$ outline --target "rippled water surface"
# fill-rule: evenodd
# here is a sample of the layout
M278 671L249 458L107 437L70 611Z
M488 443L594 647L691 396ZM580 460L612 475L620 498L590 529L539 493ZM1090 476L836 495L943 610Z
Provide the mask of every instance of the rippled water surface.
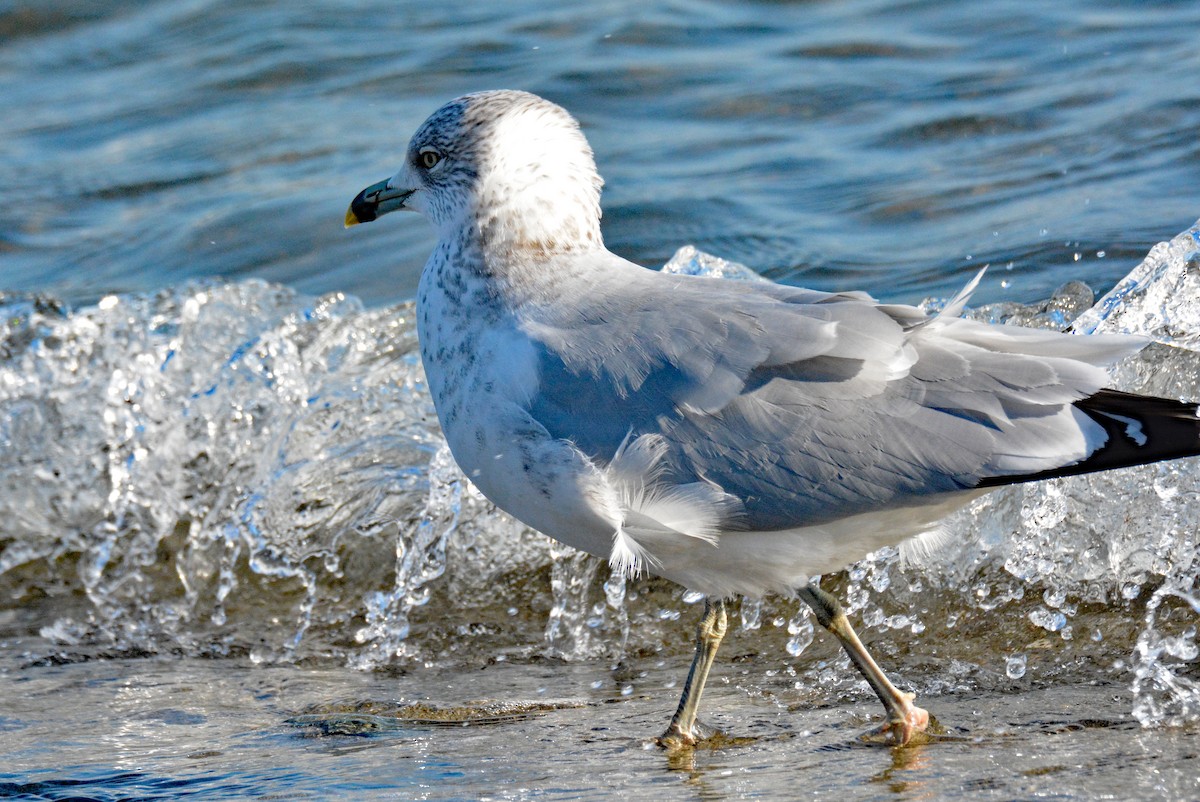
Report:
M775 279L911 302L950 295L987 264L974 315L1034 325L1145 332L1157 343L1115 370L1117 387L1179 397L1200 397L1200 139L1198 4L873 2L596 4L224 3L207 0L97 3L0 3L0 794L22 798L599 798L638 791L675 799L845 795L866 798L1195 798L1198 794L1200 564L1198 460L999 491L952 519L945 548L912 562L887 549L824 581L845 600L878 658L943 721L943 738L911 751L865 748L854 739L878 718L868 692L795 599L740 603L706 703L710 719L741 740L676 761L649 746L674 707L699 609L667 582L613 580L602 563L558 548L489 507L448 459L423 382L409 301L433 238L416 217L342 231L344 207L360 188L393 172L410 131L448 97L501 85L544 93L580 117L606 179L604 231L612 249L657 268L687 242ZM744 267L686 251L671 268L746 277Z
M725 747L668 759L650 741L670 709L668 684L685 666L657 667L655 661L633 661L635 690L626 694L601 665L492 666L465 672L419 672L398 676L298 667L265 667L225 661L117 661L21 669L20 696L0 718L0 795L22 799L405 799L455 800L652 798L668 800L775 799L1031 799L1191 799L1200 789L1195 733L1138 729L1121 712L1128 699L1113 686L1035 687L1015 684L1004 692L963 694L938 698L935 713L953 727L935 743L899 750L861 746L854 738L871 722L859 705L833 701L814 707L785 682L750 678L753 671L738 667L711 690L708 720L730 728L740 739ZM508 700L504 715L476 715L478 698Z
M1200 16L1196 3L903 2L597 3L255 3L202 2L76 3L59 1L0 8L0 287L54 292L75 300L114 290L151 290L198 276L261 277L310 292L349 291L372 305L409 298L431 239L417 219L350 234L339 228L346 201L366 183L392 173L409 134L430 111L457 93L504 86L544 93L581 117L609 186L604 199L607 237L615 250L655 266L688 241L776 277L823 287L863 286L889 298L912 301L956 288L981 263L1003 266L1014 287L986 284L980 297L1038 300L1069 278L1107 289L1154 243L1193 222L1200 166L1200 57L1193 35Z

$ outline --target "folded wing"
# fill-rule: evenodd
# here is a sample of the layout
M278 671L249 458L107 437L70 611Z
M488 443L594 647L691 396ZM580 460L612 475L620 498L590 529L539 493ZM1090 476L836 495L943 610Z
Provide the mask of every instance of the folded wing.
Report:
M666 275L611 264L628 279L602 297L589 297L585 313L551 308L526 320L526 331L538 348L539 386L529 410L554 436L571 441L600 465L610 464L628 437L660 436L663 452L655 481L669 485L709 484L740 501L738 515L726 525L760 532L809 525L857 513L922 502L922 497L1029 478L1084 462L1112 440L1114 429L1079 402L1099 392L1107 376L1102 367L1144 346L1142 339L1111 335L1086 337L979 323L946 315L930 318L913 307L879 304L863 294L826 294L774 285Z

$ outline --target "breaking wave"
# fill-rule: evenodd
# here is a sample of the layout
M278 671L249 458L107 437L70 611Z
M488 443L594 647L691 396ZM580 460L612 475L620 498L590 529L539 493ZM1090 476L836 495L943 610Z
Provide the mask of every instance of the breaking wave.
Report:
M443 443L421 370L411 304L371 310L343 294L311 299L279 286L249 281L195 283L149 295L110 296L76 311L46 297L0 297L0 634L22 644L32 661L152 653L249 657L257 662L337 660L363 668L441 660L578 659L687 653L693 628L679 613L698 599L667 582L613 578L604 563L552 543L496 510L460 475ZM911 684L926 692L1038 682L1103 681L1129 689L1132 714L1147 726L1200 720L1200 675L1195 627L1200 619L1200 462L1188 460L1002 489L948 520L940 548L907 561L893 548L871 555L833 579L868 641ZM1029 325L1148 334L1156 343L1113 369L1118 388L1193 399L1200 395L1200 223L1151 251L1144 262L1096 304L1088 287L1073 281L1041 305L1002 304L971 310L974 316ZM813 620L796 600L743 601L732 653L754 653L822 693L852 693L860 680L840 668L834 647L814 645ZM665 269L746 278L746 268L684 248Z

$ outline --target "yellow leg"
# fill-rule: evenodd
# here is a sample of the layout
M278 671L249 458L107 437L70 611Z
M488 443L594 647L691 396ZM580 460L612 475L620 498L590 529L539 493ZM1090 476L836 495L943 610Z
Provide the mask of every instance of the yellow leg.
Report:
M679 705L665 733L658 740L659 745L669 749L676 749L693 745L708 734L702 731L708 728L696 721L700 699L710 670L721 642L728 629L728 620L724 600L713 601L706 599L704 614L697 628L697 641L695 655L681 697Z
M896 745L907 744L916 733L924 731L929 723L929 713L914 704L915 694L903 693L893 685L867 651L852 628L840 604L832 595L815 585L809 585L797 591L801 598L812 607L819 623L839 640L848 655L883 704L888 716L888 722L879 730L880 734L889 735Z

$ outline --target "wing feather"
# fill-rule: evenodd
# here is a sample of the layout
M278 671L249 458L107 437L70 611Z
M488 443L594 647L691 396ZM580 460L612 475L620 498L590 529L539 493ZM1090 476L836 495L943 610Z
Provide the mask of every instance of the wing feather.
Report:
M711 486L741 501L738 527L762 531L808 525L866 511L915 503L917 497L973 488L985 477L1045 470L1083 459L1105 441L1105 430L1071 405L1102 388L1107 364L1142 347L1141 339L1111 335L1082 337L924 314L912 307L879 304L861 293L825 294L764 283L665 275L610 265L603 269L623 269L622 282L605 282L607 294L583 304L533 310L523 324L539 353L539 386L529 410L554 436L570 440L602 466L612 462L628 436L655 435L663 445L655 482L678 486Z

